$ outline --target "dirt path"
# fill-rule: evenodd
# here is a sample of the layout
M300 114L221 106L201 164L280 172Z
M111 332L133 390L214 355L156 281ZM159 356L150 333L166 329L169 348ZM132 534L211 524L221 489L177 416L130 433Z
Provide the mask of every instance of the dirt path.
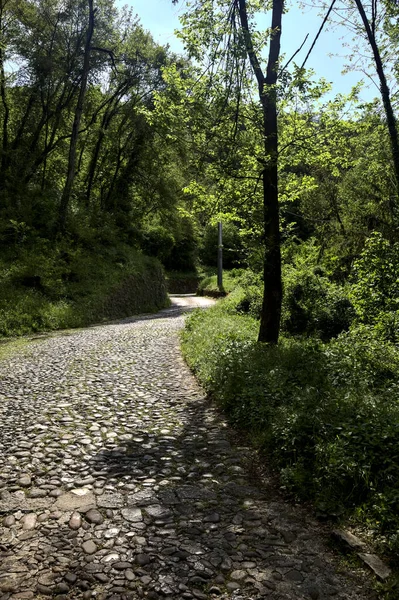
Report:
M231 446L226 425L208 402L184 363L179 352L179 332L184 323L184 310L198 303L205 305L206 299L174 298L172 308L158 314L61 334L31 344L18 355L0 362L0 600L96 598L114 600L128 598L221 599L368 599L367 589L348 573L338 573L337 564L319 534L316 522L251 484L246 477L250 453L247 448Z

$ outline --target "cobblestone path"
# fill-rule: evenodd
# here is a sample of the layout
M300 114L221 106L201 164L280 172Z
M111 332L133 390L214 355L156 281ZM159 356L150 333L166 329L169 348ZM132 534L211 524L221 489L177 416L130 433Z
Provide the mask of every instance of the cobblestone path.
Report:
M175 308L152 317L144 317L57 335L29 344L19 355L0 362L0 600L42 599L52 596L59 600L94 598L112 600L148 598L191 599L325 599L365 599L370 595L352 575L339 572L312 519L252 484L246 477L250 451L230 444L228 429L213 407L209 405L179 354L179 332L184 322L183 310Z

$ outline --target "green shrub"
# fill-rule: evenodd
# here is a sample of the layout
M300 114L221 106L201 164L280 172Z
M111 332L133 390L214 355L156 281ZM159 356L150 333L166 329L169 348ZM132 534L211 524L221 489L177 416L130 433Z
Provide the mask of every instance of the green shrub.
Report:
M292 335L315 336L327 341L348 329L355 316L355 313L348 295L348 288L331 281L324 274L323 269L317 264L319 249L312 240L308 244L304 244L300 247L290 245L285 252L287 261L283 268L283 294L282 317L282 331ZM248 269L234 269L224 273L224 292L231 293L235 288L240 287L241 292L233 297L237 300L236 311L260 319L263 299L263 283L262 274ZM203 293L216 292L218 288L216 275L204 278L199 285L199 291ZM232 308L232 299L228 305Z
M353 265L351 280L350 297L359 320L365 323L374 323L379 320L380 315L399 310L399 280L398 276L399 260L399 243L391 243L378 232L374 232L366 241L364 248L359 258Z
M257 319L260 319L263 297L263 281L260 273L255 273L250 270L245 270L240 277L239 284L243 291L243 297L237 305L236 310L241 313L246 313Z
M229 297L214 308L190 318L183 336L183 350L188 362L208 391L224 409L233 423L249 432L255 444L269 456L280 472L283 485L298 497L315 501L320 509L333 514L356 511L382 532L393 547L399 522L399 405L397 401L399 389L399 355L394 345L381 339L374 328L363 326L344 333L327 343L313 338L282 338L278 346L272 347L256 342L257 324L253 318L235 313L235 304L243 290L236 289L234 301Z
M141 246L145 254L158 258L163 263L169 259L173 248L175 244L175 239L168 229L159 225L160 226L153 226L149 228L143 233Z
M223 263L225 269L230 270L241 266L244 259L244 249L239 227L230 221L223 224ZM204 265L216 267L217 263L218 249L218 228L217 224L213 224L206 226L199 251L199 258Z
M176 271L188 272L196 270L197 256L197 235L195 225L192 218L185 216L178 216L175 215L170 217L170 221L167 227L159 223L155 223L147 224L141 232L135 233L140 240L140 247L145 254L156 258L162 263L167 270Z
M284 267L283 283L282 330L290 334L320 337L324 341L331 339L349 328L355 314L348 296L346 288L330 281L323 273L319 267L294 264L289 264ZM233 297L237 301L235 308L238 313L248 314L256 319L260 319L263 297L263 283L261 274L248 270L240 270L236 269L225 273L223 290L228 293L239 287L241 292ZM216 276L204 278L199 285L199 291L217 291L217 280ZM233 302L231 298L229 305L231 307Z
M185 216L180 218L180 219L174 233L175 243L168 258L163 263L166 269L181 271L192 271L196 269L197 259L197 235L193 220L189 217Z
M282 315L282 329L290 334L311 335L317 335L326 341L336 336L343 331L348 329L355 315L345 287L332 282L324 276L320 268L316 268L308 270L299 270L289 265L285 267L284 278L284 293Z
M33 253L23 247L12 263L7 259L0 263L0 336L14 336L40 331L81 326L104 320L129 316L141 312L151 312L167 305L166 284L161 266L156 260L142 255L121 244L99 255L94 247L91 252L81 247L74 247L64 241L56 245L36 242Z

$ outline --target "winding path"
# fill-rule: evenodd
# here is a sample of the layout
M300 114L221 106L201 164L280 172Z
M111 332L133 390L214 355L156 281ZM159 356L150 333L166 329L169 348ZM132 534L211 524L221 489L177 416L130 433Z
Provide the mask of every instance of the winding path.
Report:
M29 344L21 353L0 363L0 600L42 599L52 596L58 600L83 599L114 600L147 598L192 599L316 599L362 600L370 596L365 586L349 573L338 572L337 563L310 517L257 487L246 477L251 463L251 450L232 444L227 426L209 403L180 356L179 331L183 327L185 310L206 300L175 297L173 307L154 316L145 316L71 332L63 332Z

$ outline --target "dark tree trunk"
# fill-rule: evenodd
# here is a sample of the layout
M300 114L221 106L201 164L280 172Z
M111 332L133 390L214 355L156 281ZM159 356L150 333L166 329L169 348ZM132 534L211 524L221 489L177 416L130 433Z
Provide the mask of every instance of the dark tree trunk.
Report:
M1 40L3 33L3 26L4 28L3 19L4 6L2 2L0 5L0 94L3 107L2 139L1 158L1 165L0 188L1 189L5 186L7 166L8 166L8 127L10 111L9 108L6 91L5 71L4 64L5 60L4 53L4 46Z
M380 85L380 90L386 117L390 140L391 149L395 175L398 201L399 199L399 144L397 124L392 105L390 96L390 92L385 75L383 63L381 57L377 43L374 30L374 20L372 26L370 23L361 0L355 0L356 5L363 23L369 43L372 49L376 69Z
M111 183L109 187L103 208L111 212L116 209L117 201L118 200L115 191L118 187L123 188L121 191L120 198L125 194L130 182L133 177L134 170L137 164L137 154L134 148L130 148L130 153L128 156L126 151L129 147L130 142L134 134L133 129L126 139L124 144L119 146L115 168ZM126 164L122 170L122 166L125 158ZM121 124L123 128L125 120Z
M103 116L101 125L97 141L90 161L87 178L86 201L87 208L90 204L91 194L99 157L102 145L106 135L106 132L112 119L112 118L116 111L115 107L111 106L108 107Z
M69 151L67 177L61 200L59 214L59 231L65 231L67 213L75 177L77 144L79 135L80 124L83 111L84 101L85 97L90 66L90 57L91 41L94 29L94 11L93 0L88 0L89 10L89 19L85 44L83 66L80 88L76 106Z
M276 96L275 89L270 89L269 94L262 100L264 127L266 164L263 173L264 239L265 251L264 266L264 288L258 341L277 344L280 329L282 294L280 236L278 191L278 152Z
M35 160L30 164L25 167L26 173L24 179L25 184L29 183L36 173L38 168L43 164L47 157L54 149L56 144L55 140L63 114L63 110L70 105L75 94L73 86L67 86L64 80L64 87L55 107L50 109L50 101L47 103L42 103L42 115L32 137L29 147L28 155L36 156ZM54 119L51 125L51 131L47 136L43 150L38 155L38 149L43 129L48 125L50 129L50 123L54 116ZM54 92L52 97L56 97L56 92ZM62 86L61 82L57 90Z
M280 328L282 296L281 265L280 235L278 193L278 140L277 117L277 98L276 89L278 64L280 49L281 26L283 9L283 0L273 0L272 19L272 29L270 40L266 77L263 73L260 63L253 46L247 15L247 5L246 0L238 0L238 6L241 24L245 39L247 54L258 83L259 98L262 106L263 118L264 150L265 149L263 176L264 239L264 289L258 341L274 344L278 342Z

